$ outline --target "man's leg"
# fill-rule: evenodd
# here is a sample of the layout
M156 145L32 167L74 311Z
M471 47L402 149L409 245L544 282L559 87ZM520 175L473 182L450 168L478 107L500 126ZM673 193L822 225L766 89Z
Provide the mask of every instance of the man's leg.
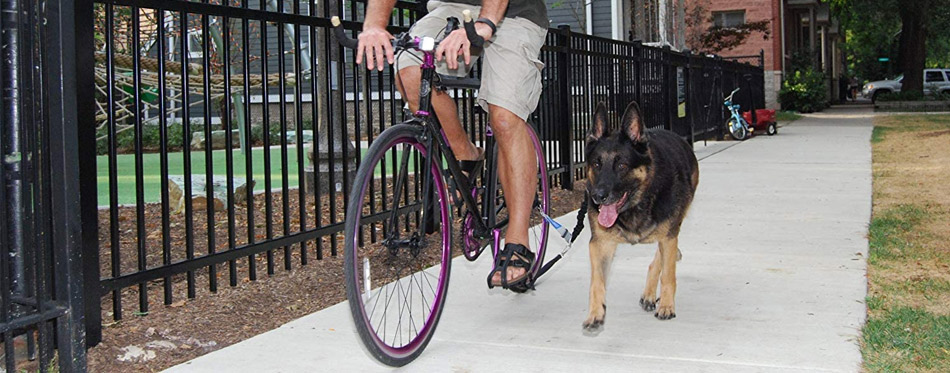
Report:
M538 181L537 174L538 170L536 156L531 138L525 121L510 111L499 106L489 104L490 123L496 140L499 146L498 172L503 189L506 203L509 214L509 221L505 238L506 243L520 244L529 247L528 233L530 221L530 216ZM506 280L510 281L523 275L526 269L509 267ZM493 276L492 283L499 283L501 279L499 272Z
M470 141L459 120L456 103L447 93L437 90L432 90L431 97L432 105L453 151L458 160L474 160L478 158L479 154L474 144ZM404 100L409 103L411 111L417 110L419 102L419 86L421 79L421 70L417 65L400 69L397 75L396 84Z

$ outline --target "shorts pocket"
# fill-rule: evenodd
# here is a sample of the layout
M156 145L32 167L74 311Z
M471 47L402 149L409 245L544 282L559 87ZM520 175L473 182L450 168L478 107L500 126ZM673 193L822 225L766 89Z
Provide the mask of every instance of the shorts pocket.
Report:
M542 71L545 65L533 52L528 46L522 45L523 52L527 60L529 60L536 68L539 72Z

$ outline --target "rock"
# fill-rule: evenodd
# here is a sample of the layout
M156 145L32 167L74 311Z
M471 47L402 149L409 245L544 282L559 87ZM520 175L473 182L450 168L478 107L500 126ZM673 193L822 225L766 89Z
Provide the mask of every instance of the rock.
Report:
M222 149L226 148L226 131L222 130L213 130L211 134L212 149ZM191 145L192 150L205 150L205 135L204 131L193 132ZM234 148L239 148L241 144L240 141L240 134L238 130L231 130L231 143Z
M208 203L207 188L211 188L214 206L217 211L225 209L227 205L227 176L214 176L211 183L207 184L205 175L191 175L192 205L194 210L207 209ZM185 202L184 194L185 184L185 177L180 175L169 175L168 191L170 203L171 213L178 214L184 212ZM234 177L233 181L234 189L234 204L239 205L246 204L246 191L249 186L252 191L256 183L252 179L249 183L243 178Z
M172 342L165 340L154 340L149 342L145 346L146 348L159 349L175 350L178 347Z
M156 355L155 351L150 350L146 350L138 346L134 345L130 345L122 348L123 355L116 355L117 360L125 362L145 362L154 359Z

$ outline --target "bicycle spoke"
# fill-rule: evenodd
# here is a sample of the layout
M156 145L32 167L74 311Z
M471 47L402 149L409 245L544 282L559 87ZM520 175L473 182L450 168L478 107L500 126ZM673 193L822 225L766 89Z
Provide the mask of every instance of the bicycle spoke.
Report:
M422 349L431 337L440 314L448 281L444 277L450 265L448 231L452 223L442 211L448 209L441 172L435 163L427 162L425 147L419 142L421 126L394 126L381 134L371 146L358 171L354 185L360 188L351 195L346 224L347 244L345 257L348 299L360 337L367 348L384 362L410 359ZM422 228L426 220L432 220L433 228L442 227L427 235ZM373 243L369 235L383 230L383 239ZM386 135L394 131L414 134L400 138ZM379 175L380 163L386 164L386 173ZM377 145L378 141L385 141L385 145ZM353 232L362 232L357 238Z

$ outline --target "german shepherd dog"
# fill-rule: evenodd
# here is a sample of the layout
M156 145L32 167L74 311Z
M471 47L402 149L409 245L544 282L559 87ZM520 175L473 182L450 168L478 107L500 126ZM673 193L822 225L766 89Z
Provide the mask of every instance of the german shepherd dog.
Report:
M605 298L607 277L618 243L632 244L658 242L659 248L648 270L645 288L639 302L644 311L655 311L655 317L662 320L675 318L674 299L676 288L676 263L681 257L678 246L678 234L698 184L698 162L690 144L671 131L656 129L646 130L637 102L631 102L626 109L618 130L607 132L607 112L603 102L597 106L592 127L586 140L588 206L592 206L588 216L592 234L590 246L591 280L589 306L589 315L582 325L586 331L595 332L603 326L606 310ZM662 282L660 296L656 293L658 281Z

